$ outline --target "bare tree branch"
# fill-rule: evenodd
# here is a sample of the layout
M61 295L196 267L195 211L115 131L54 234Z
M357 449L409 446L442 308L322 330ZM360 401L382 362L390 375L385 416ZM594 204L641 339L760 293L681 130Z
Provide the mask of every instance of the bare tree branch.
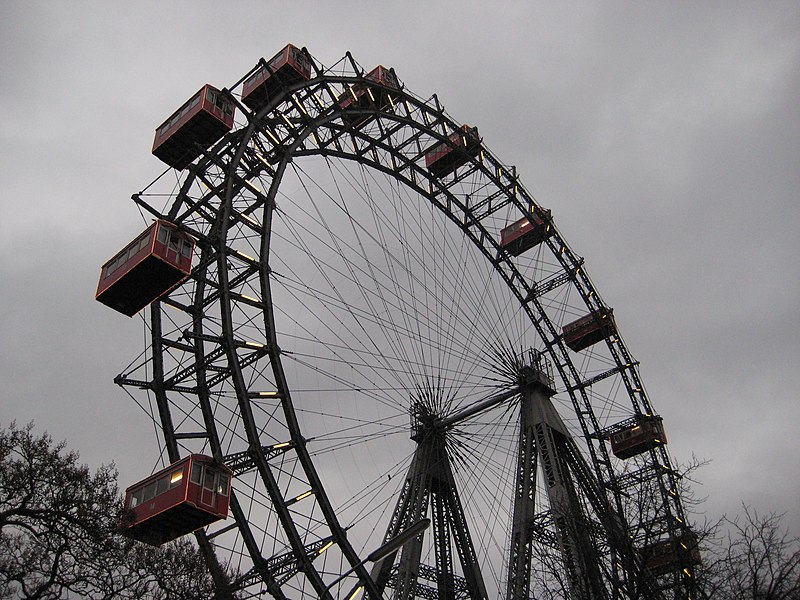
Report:
M122 517L122 502L113 465L102 466L95 472L78 463L78 453L66 451L65 442L55 444L47 434L34 436L32 423L20 429L12 422L7 428L0 427L0 596L44 600L67 597L116 598L129 599L152 598L209 598L215 596L214 584L199 551L190 541L183 539L154 549L116 534Z

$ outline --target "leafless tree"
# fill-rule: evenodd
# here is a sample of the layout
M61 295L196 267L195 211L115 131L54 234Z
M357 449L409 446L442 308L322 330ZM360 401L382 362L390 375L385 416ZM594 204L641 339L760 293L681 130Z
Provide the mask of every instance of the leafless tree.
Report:
M690 523L691 536L697 540L701 562L693 567L697 585L692 586L691 597L718 600L800 600L800 538L789 533L783 522L783 515L772 513L761 515L753 508L743 504L741 515L708 520L701 517L705 497L698 497L695 492L699 484L698 473L710 463L693 457L689 462L676 468L679 492ZM648 523L658 516L657 507L650 500L652 495L646 486L628 495L626 509L630 522L639 524L639 530L633 530L639 542L638 548L643 561L647 563L646 549L657 539L647 529ZM650 593L645 586L637 587L633 597L647 599ZM637 468L634 460L630 466Z
M754 508L744 505L742 513L734 518L724 518L720 524L718 536L705 548L703 581L706 595L710 598L725 600L800 600L800 539L788 531L783 524L783 515L772 513L760 515Z
M631 457L625 463L619 478L623 501L622 514L627 524L625 540L630 540L630 546L618 545L618 567L627 560L627 578L623 581L625 597L631 600L646 600L683 597L702 598L703 584L698 580L704 572L703 567L697 564L697 544L702 558L705 547L712 543L720 522L710 522L695 518L704 499L695 495L696 473L709 463L693 457L690 461L675 468L673 479L689 520L671 532L664 527L667 521L677 522L673 516L667 513L660 499L659 486L664 484L656 477L650 477L649 465L645 457ZM556 543L555 535L551 534L550 544L544 543L536 545L531 585L536 597L544 600L571 597L570 585L564 578L562 561ZM601 554L611 552L611 548L603 544L603 532L610 537L614 534L598 522L584 521L583 526L596 534ZM604 576L610 580L615 576L610 570L613 566L610 561L601 561ZM666 555L656 553L672 543L671 549ZM542 533L541 541L548 542L548 536ZM684 568L689 569L690 576L684 576ZM674 542L669 541L676 535L681 537ZM684 546L678 547L679 540Z
M0 598L48 599L76 597L89 598L210 598L215 596L213 583L198 549L188 540L180 540L159 548L146 546L117 535L122 509L121 496L116 482L117 474L113 466L103 466L94 472L78 462L78 454L67 450L64 442L54 444L49 434L34 435L32 423L21 429L12 423L7 427L0 427Z

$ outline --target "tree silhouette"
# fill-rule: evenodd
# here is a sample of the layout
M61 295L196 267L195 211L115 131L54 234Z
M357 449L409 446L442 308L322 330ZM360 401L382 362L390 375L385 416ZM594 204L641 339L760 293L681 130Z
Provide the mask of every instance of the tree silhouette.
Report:
M716 538L706 549L704 559L706 566L702 575L706 597L724 600L800 600L800 539L787 531L782 523L782 515L771 513L761 515L753 508L743 504L743 513L732 519L726 517L721 520Z
M13 422L6 428L0 426L0 597L43 599L72 597L101 598L209 598L215 595L213 583L197 548L185 538L158 548L143 545L116 534L122 518L122 503L114 466L102 466L95 472L78 462L78 453L67 450L64 442L55 444L48 434L34 435L32 423L20 429Z
M678 467L676 473L680 493L692 523L690 536L699 544L700 565L691 560L677 561L659 573L650 568L652 554L661 534L652 526L659 521L659 504L653 500L655 492L646 486L626 490L624 510L632 526L631 532L642 567L625 592L629 600L644 600L674 598L694 598L708 600L800 600L800 538L786 531L782 515L774 513L761 515L753 508L743 504L741 514L710 521L699 518L705 498L695 496L694 486L699 484L698 472L710 463L693 457L689 462ZM554 542L549 548L545 543L537 547L532 584L538 599L551 600L569 597L569 587L564 579L560 557ZM676 595L654 584L654 577L662 577L661 583L669 583L670 577L682 577L681 569L691 563L696 581L694 585L682 586L682 594ZM627 462L627 472L636 473L641 466L635 458ZM684 560L691 555L687 551Z

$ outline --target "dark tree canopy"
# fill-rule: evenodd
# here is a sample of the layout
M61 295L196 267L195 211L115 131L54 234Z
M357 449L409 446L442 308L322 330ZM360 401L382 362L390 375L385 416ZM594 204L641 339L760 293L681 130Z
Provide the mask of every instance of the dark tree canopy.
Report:
M117 484L117 473L113 466L103 466L94 472L78 462L78 453L67 450L64 442L55 444L48 434L35 436L32 423L21 429L12 423L7 427L0 427L0 597L37 598L209 598L214 596L214 587L199 551L189 540L183 539L158 548L141 545L117 534L122 508L121 496Z

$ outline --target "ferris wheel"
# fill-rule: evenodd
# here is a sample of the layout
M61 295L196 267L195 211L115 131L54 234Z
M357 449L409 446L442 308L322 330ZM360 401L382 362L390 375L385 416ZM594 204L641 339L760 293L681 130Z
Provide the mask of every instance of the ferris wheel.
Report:
M131 505L156 507L155 497L190 479L221 503L211 518L158 521L155 510L140 520L159 543L192 529L220 586L243 597L267 595L277 598L534 598L692 598L698 553L682 507L680 481L667 452L665 432L609 308L589 278L583 261L557 230L553 215L526 190L516 169L493 155L476 127L454 121L434 96L424 99L410 92L389 68L363 69L350 54L326 68L305 49L289 45L227 88L204 87L156 130L154 153L170 168L132 198L152 225L103 267L97 298L128 316L143 310L148 346L116 379L147 412L160 438L165 469L129 491ZM218 564L226 563L234 575L225 581Z

